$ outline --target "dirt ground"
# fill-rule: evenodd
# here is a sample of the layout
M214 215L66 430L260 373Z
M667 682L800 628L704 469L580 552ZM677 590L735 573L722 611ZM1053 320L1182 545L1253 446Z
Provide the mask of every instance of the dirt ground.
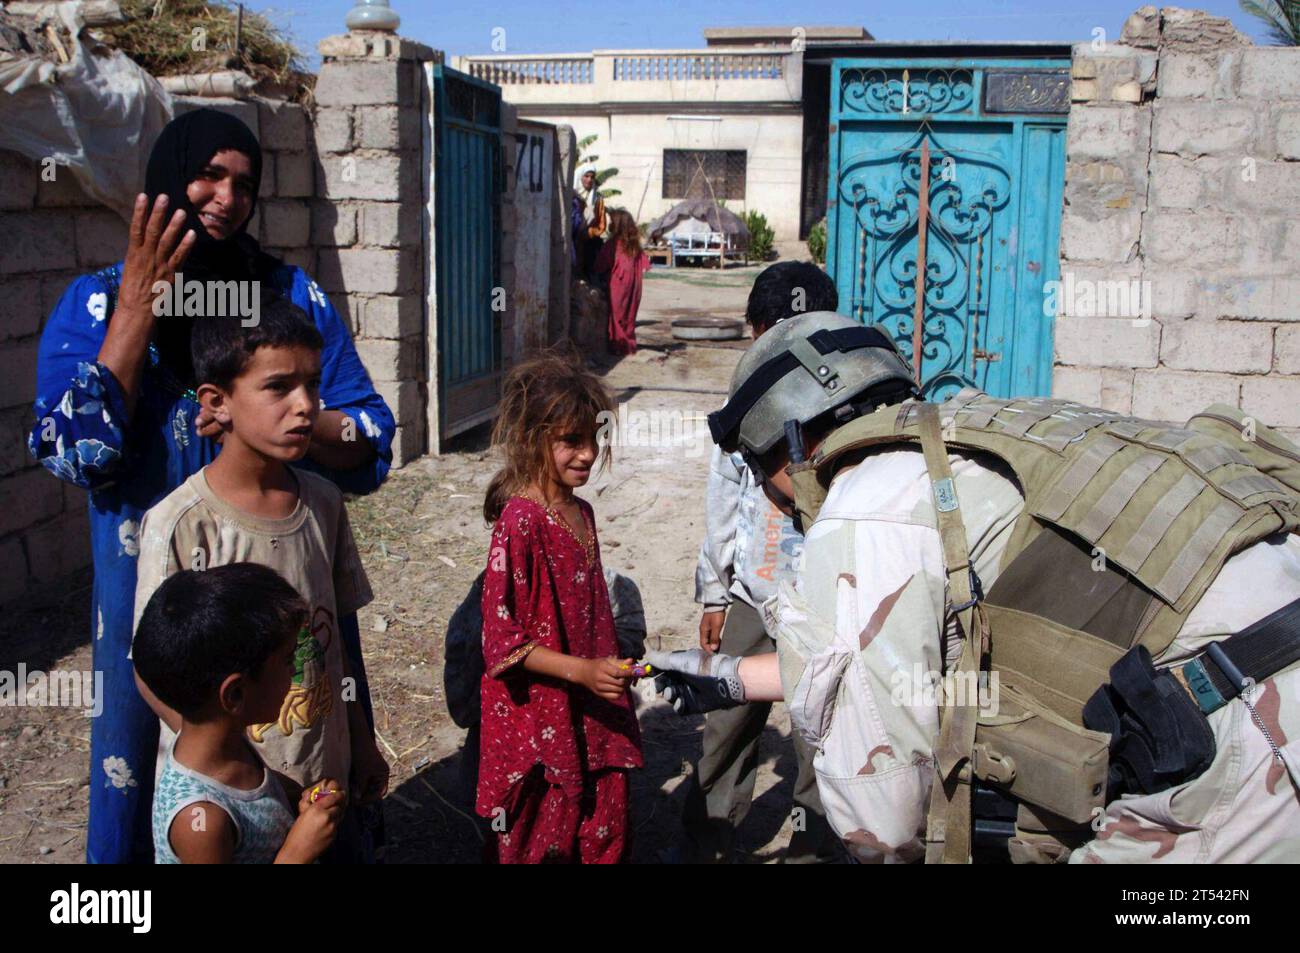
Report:
M352 526L377 598L359 617L380 742L394 771L385 807L389 863L478 862L482 835L461 772L465 731L454 725L444 704L442 664L447 623L486 562L489 532L481 517L482 495L495 467L482 429L460 438L452 453L423 459L395 472L377 493L350 502ZM640 588L646 612L649 647L684 648L697 643L698 608L693 601L693 574L704 522L704 494L710 446L704 415L722 405L735 363L747 342L684 344L671 339L670 321L689 314L740 317L758 266L717 270L657 268L648 274L637 332L641 351L616 363L592 357L625 414L624 446L616 446L614 464L581 493L595 508L604 564L632 578ZM76 709L0 707L0 863L80 863L84 851L90 722ZM686 780L699 756L702 718L679 718L657 698L638 700L647 766L634 777L635 862L657 863L679 835ZM90 669L88 572L63 597L0 619L0 669ZM788 840L790 799L795 770L784 706L776 706L765 733L753 808L741 832L742 855L757 863L777 860Z

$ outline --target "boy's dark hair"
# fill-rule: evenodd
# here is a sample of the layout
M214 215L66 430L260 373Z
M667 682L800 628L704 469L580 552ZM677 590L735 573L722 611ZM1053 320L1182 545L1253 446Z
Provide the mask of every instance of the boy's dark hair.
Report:
M284 297L268 293L261 298L258 323L245 327L240 317L205 317L194 320L191 335L191 355L197 384L213 384L228 391L237 377L244 371L256 350L262 346L279 347L301 346L318 351L323 350L323 338L306 312Z
M833 281L821 268L810 262L785 261L770 266L757 276L748 299L745 317L747 322L757 330L765 330L780 320L804 313L823 311L835 311L838 305L838 293ZM796 290L802 290L801 301L796 300ZM802 304L802 310L795 311L796 304Z
M183 570L169 577L152 595L141 616L132 647L133 664L141 679L161 701L190 720L198 716L213 698L222 681L234 672L256 676L276 649L281 648L307 622L307 606L295 589L271 568L255 563L233 563L201 571Z

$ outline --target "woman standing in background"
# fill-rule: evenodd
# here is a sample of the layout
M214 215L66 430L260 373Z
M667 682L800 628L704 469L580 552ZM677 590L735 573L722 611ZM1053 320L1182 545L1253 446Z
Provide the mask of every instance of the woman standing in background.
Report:
M642 249L639 231L631 214L622 209L614 209L609 213L610 239L601 250L594 267L596 274L609 274L609 291L610 311L607 336L607 346L610 354L622 356L636 353L635 325L642 294L643 275L650 267L649 259Z

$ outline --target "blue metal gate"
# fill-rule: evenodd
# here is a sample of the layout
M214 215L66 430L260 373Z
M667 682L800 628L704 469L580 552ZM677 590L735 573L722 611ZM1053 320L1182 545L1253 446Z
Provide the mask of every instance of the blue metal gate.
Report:
M499 397L501 371L500 284L500 88L442 65L433 65L434 111L436 325L439 426L444 439L492 417Z
M1052 355L1051 317L1044 314L1043 283L1057 279L1060 216L1064 178L1064 137L1069 98L1069 64L1067 60L989 61L955 58L909 60L837 60L832 72L827 267L839 290L841 311L859 321L885 324L907 354L913 354L917 287L922 286L920 376L927 396L941 398L971 383L996 396L1043 395L1050 391ZM917 262L922 207L926 206L923 262ZM928 160L928 181L922 185L922 164Z

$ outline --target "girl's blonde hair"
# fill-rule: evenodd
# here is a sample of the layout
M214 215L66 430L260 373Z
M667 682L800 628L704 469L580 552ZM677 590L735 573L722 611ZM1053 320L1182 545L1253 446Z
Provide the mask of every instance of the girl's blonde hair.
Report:
M608 211L610 240L615 241L624 253L629 257L634 259L642 252L642 246L639 229L632 215L623 208L615 208Z
M503 452L504 465L493 477L486 492L483 513L487 523L494 523L500 516L509 498L552 470L551 441L568 432L597 434L603 415L613 414L614 403L599 378L587 371L576 356L548 349L511 369L505 377L491 444ZM611 457L610 445L607 441L600 449L599 461L602 468L608 465Z

